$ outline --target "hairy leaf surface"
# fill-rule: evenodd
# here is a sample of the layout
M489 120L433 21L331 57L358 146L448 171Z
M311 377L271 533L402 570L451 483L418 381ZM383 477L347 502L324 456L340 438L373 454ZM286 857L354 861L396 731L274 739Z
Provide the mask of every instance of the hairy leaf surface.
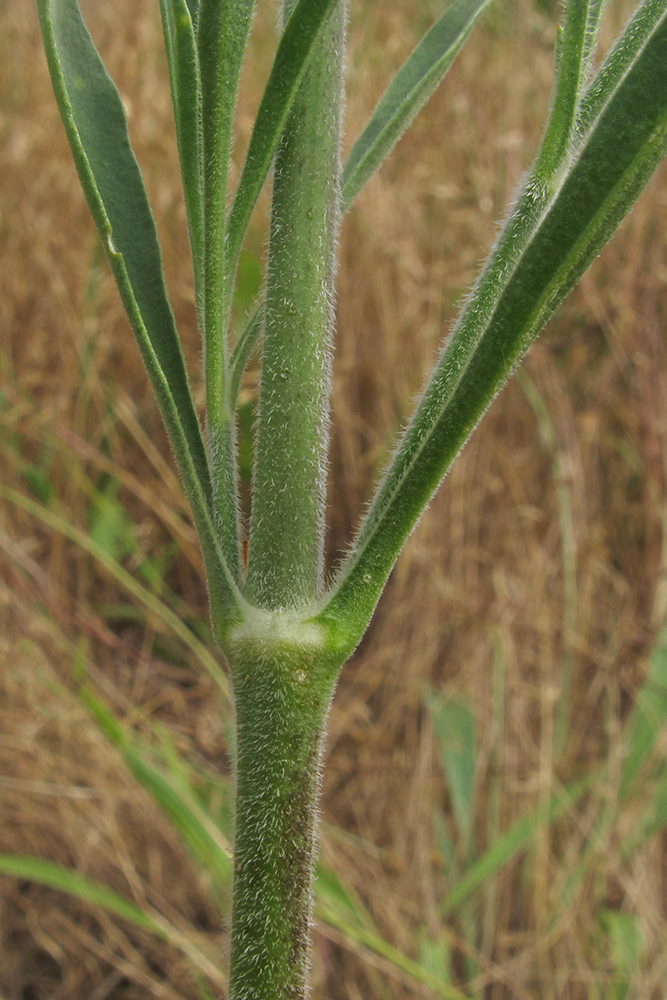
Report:
M399 550L449 467L486 409L555 309L618 226L667 150L667 0L647 0L636 12L620 40L583 99L585 131L561 179L553 186L530 175L442 354L328 600L318 619L331 625L334 641L356 643L363 631Z

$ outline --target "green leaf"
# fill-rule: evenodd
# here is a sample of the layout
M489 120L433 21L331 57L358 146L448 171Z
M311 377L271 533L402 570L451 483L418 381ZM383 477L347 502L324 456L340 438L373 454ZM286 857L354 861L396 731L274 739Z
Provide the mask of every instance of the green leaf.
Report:
M196 31L198 25L199 7L200 9L201 0L186 0L190 15L193 26Z
M663 774L651 790L651 797L638 816L633 814L633 819L631 831L622 842L620 849L620 856L626 862L635 852L645 846L648 840L657 833L663 831L667 826L667 774ZM639 801L642 801L644 788L639 788Z
M344 168L342 183L342 210L345 212L370 177L383 161L439 84L465 42L478 18L491 0L455 0L417 45L399 71L380 100L368 124L353 146Z
M351 549L322 608L313 618L330 629L330 641L345 651L358 642L401 547L465 441L559 303L605 244L645 185L667 148L667 0L644 0L581 102L586 131L566 172L557 186L543 185L530 175L448 341Z
M243 374L253 349L261 332L264 316L264 300L262 300L252 313L238 339L231 354L230 365L230 398L235 406L237 400Z
M332 912L336 912L339 916L354 925L374 929L372 921L363 907L358 901L354 900L335 872L320 862L317 866L314 886L315 896L318 903Z
M579 103L590 72L602 7L602 0L567 0L565 26L559 29L556 54L556 90L549 120L535 169L535 175L548 178L557 173L572 147L575 137L575 127Z
M108 75L81 16L77 0L37 0L40 24L54 91L83 189L108 257L183 474L186 479L179 438L183 434L200 489L207 499L211 497L208 462L190 392L184 361L164 283L161 254L156 229L136 158L130 145L125 114L118 91Z
M203 156L201 126L201 85L199 75L199 63L193 24L195 3L184 0L160 0L160 4L175 120L177 141L193 262L198 317L203 330L203 256L204 252L203 185Z
M451 965L451 942L445 933L440 933L434 938L427 932L426 928L422 928L419 938L419 963L423 969L443 982L448 982L452 979L449 972Z
M93 489L87 515L89 537L114 560L119 560L133 554L136 549L136 543L133 530L134 526L127 512L117 499L118 481L110 479L103 490Z
M55 95L82 186L99 232L154 391L169 437L202 543L211 595L220 620L239 620L241 601L236 582L220 547L211 512L212 492L208 461L187 378L184 361L164 283L161 255L155 226L136 159L130 145L125 115L118 92L106 71L81 16L77 0L38 0L39 20Z
M473 819L476 730L476 720L468 704L458 700L450 699L445 700L432 696L427 699L427 704L431 713L441 759L447 780L454 814L461 839L466 851L469 845Z
M278 46L269 78L262 97L253 128L241 176L228 221L226 237L225 265L227 281L232 283L244 235L256 202L267 176L313 46L328 15L338 0L299 0L287 22Z

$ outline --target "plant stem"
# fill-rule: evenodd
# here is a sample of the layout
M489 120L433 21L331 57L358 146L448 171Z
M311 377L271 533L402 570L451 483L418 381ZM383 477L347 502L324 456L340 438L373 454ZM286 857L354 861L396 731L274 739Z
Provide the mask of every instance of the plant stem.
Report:
M314 643L276 643L254 634L245 653L231 657L237 717L237 746L236 831L233 894L230 1000L299 1000L306 996L312 912L312 885L323 738L335 671L324 669L328 655Z
M248 575L246 597L257 606L273 610L297 608L316 597L323 581L323 522L326 497L326 466L328 445L331 338L333 319L335 251L339 222L339 158L345 6L341 0L334 7L315 44L276 157L274 178L262 362L259 427L256 448ZM293 5L291 0L283 5L286 19Z

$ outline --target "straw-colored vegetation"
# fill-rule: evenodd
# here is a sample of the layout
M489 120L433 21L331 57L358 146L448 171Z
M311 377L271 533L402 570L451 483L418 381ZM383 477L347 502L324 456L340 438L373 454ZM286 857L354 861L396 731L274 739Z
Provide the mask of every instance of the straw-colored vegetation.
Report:
M667 978L667 788L664 765L667 665L667 174L661 169L608 249L562 308L463 453L397 564L366 640L344 671L332 712L323 805L322 858L313 984L314 1000L462 995L490 1000L663 1000ZM225 873L212 886L76 693L83 679L96 698L180 791L195 784L205 809L226 823L229 735L220 718L200 556L147 382L80 190L52 98L31 0L0 2L0 463L3 487L19 490L26 503L0 499L0 852L28 854L59 863L121 894L161 923L166 941L110 912L25 879L0 877L0 995L6 1000L131 1000L219 995L225 990L210 961L226 941L215 900ZM383 440L399 425L523 168L533 155L551 81L554 22L531 0L497 0L436 96L353 209L345 225L341 250L330 551L344 546L383 455ZM192 288L157 5L153 0L89 3L85 9L130 111L130 126L164 239L168 282L198 396L202 396ZM352 137L439 3L353 3L347 132ZM238 153L243 149L261 82L245 75ZM256 17L255 51L270 53L275 11L262 3ZM243 261L248 306L255 291L257 263L250 252ZM607 38L632 3L609 8ZM264 238L259 218L250 244L261 254ZM359 70L353 53L363 46L372 55ZM244 397L250 415L254 389L251 371ZM176 634L174 610L191 627Z

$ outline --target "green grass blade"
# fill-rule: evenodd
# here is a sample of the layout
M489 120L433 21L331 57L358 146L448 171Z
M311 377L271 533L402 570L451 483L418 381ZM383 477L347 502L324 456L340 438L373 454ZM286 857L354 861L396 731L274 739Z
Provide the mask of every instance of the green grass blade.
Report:
M586 94L588 129L557 189L539 183L530 175L448 341L353 545L316 620L330 629L331 640L346 651L358 642L401 547L462 446L552 313L612 234L645 185L667 149L667 0L644 0L592 86L593 101ZM599 79L606 81L601 94Z
M100 235L160 407L183 478L187 482L191 465L203 496L210 502L211 489L208 462L190 391L184 361L164 283L161 254L156 229L136 158L130 144L125 114L118 91L106 71L83 20L76 0L38 0L39 20L55 95L84 192ZM188 448L189 462L182 453L183 444Z
M369 915L360 903L353 898L334 871L323 864L319 861L316 871L316 877L314 887L316 899L321 908L337 914L343 919L355 926L361 926L374 931L374 925Z
M355 943L382 957L399 972L415 982L427 987L437 996L450 1000L471 1000L471 998L454 987L433 975L419 964L388 943L377 933L367 928L351 922L338 912L318 902L315 907L315 915L321 921L342 933L350 942Z
M633 817L632 829L629 835L625 837L620 847L620 855L623 861L628 861L637 850L645 846L648 840L654 835L664 830L667 826L667 775L663 775L653 787L650 800L644 808L638 818ZM644 790L641 786L638 790L640 802Z
M325 21L338 0L299 0L283 31L271 71L256 117L241 176L227 225L225 257L226 280L231 288L242 243L253 209L267 176L281 137L292 103L297 92L312 48Z
M44 859L28 856L0 854L0 873L22 879L26 879L62 892L121 917L138 927L175 946L191 960L194 966L206 975L213 983L224 988L227 984L221 973L206 955L201 951L179 931L168 923L164 918L141 909L121 895L66 867Z
M636 778L654 746L658 735L667 722L667 625L663 625L650 656L648 674L646 680L639 691L634 705L623 731L623 741L626 751L621 770L619 793L621 799L625 798L631 793Z
M94 558L134 597L140 601L173 631L178 637L196 656L201 664L215 681L226 701L231 705L231 695L227 677L215 658L206 647L177 615L154 594L143 586L129 573L101 546L84 533L72 525L63 517L17 491L0 485L0 495L71 540Z
M504 866L530 845L538 828L545 822L551 822L570 811L595 780L594 774L571 785L558 794L553 794L548 803L538 807L520 819L496 840L466 871L459 881L450 888L440 908L440 915L444 916L455 911L482 885L491 878Z
M342 210L346 211L370 177L388 155L421 108L436 89L467 39L479 16L491 0L455 0L414 49L381 98L369 122L353 147L344 168L342 183Z
M193 13L186 0L160 0L163 27L169 72L184 195L193 263L197 309L200 325L203 329L203 265L204 243L203 194L202 187L203 155L201 132L201 87L199 75L199 65L193 21Z
M433 723L433 727L451 799L452 808L461 839L466 853L470 840L473 820L476 736L476 719L468 704L462 701L431 696L427 701Z
M187 785L173 773L168 773L154 766L148 759L148 755L130 741L119 723L86 687L79 690L80 697L112 744L121 752L129 769L138 782L148 791L178 832L197 863L210 877L219 894L229 890L232 876L231 852L229 845L212 819L195 799Z
M33 881L68 894L88 903L98 906L127 920L137 926L154 934L164 940L168 940L168 933L160 922L119 894L61 865L36 857L4 854L0 854L0 870L3 874Z

